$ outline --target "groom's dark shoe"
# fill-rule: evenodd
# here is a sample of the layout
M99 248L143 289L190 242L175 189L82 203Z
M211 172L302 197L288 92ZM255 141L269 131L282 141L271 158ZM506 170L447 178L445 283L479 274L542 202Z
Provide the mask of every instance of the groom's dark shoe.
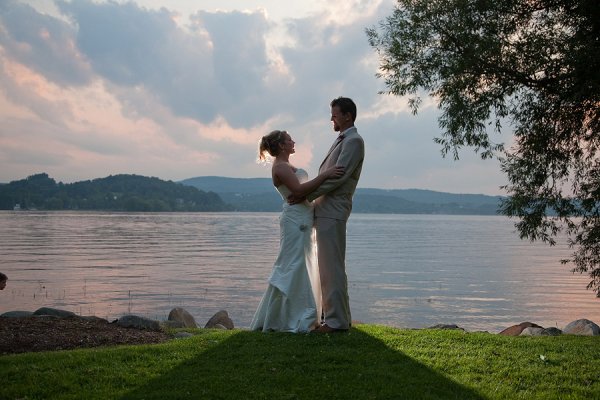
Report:
M339 333L346 332L349 330L345 329L341 329L333 328L327 325L328 324L324 324L310 332L313 333Z

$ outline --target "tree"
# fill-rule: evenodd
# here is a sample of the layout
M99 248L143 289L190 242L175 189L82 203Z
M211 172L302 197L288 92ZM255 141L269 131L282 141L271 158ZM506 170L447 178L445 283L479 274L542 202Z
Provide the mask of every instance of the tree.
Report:
M588 286L600 297L600 8L598 0L398 0L394 12L377 26L366 30L369 41L380 57L380 71L377 75L385 80L388 95L407 96L413 113L417 113L423 93L435 98L441 111L438 123L443 133L435 141L441 145L444 156L451 152L456 160L461 147L473 147L482 158L498 157L509 182L504 188L509 196L501 204L500 211L507 216L517 218L516 226L522 239L540 240L554 246L558 232L565 232L573 254L562 263L572 263L572 272L588 272L591 280ZM512 126L512 144L495 143L492 136L501 133L503 127Z
M45 173L30 176L25 179L11 182L0 186L0 209L12 209L15 204L19 203L25 209L34 208L52 210L68 209L130 211L230 211L233 207L224 202L216 193L203 191L197 188L169 181L164 181L154 177L147 177L136 175L118 175L67 184L61 182L57 183Z

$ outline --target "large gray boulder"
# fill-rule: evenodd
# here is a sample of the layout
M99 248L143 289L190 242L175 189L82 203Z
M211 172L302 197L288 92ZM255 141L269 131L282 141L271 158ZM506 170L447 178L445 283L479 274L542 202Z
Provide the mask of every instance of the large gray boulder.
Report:
M562 331L559 329L555 327L550 327L545 329L544 329L541 334L544 336L558 336L562 334Z
M229 317L227 311L222 310L213 315L206 324L204 328L218 328L217 325L221 325L227 329L234 329L233 321Z
M184 309L180 307L176 307L171 310L168 317L168 321L177 321L182 323L184 328L197 328L196 322L193 316L189 312Z
M160 330L160 325L159 321L153 320L146 318L133 315L126 315L119 318L116 322L117 325L125 327L131 327L141 329L156 330L156 331Z
M76 314L70 311L63 310L45 307L43 307L36 310L33 314L33 315L40 316L52 316L64 318L77 316Z
M9 311L0 315L0 317L11 318L20 318L29 317L33 315L33 312L29 311Z
M542 336L545 329L540 327L528 327L524 329L523 329L519 336Z
M566 334L593 336L600 335L600 327L592 321L585 319L580 319L570 323L563 329L563 333Z

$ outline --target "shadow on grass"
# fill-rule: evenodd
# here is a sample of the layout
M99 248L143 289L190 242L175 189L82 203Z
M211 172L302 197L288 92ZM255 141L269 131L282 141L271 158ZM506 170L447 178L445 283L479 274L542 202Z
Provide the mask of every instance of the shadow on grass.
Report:
M183 362L160 376L125 394L124 399L161 399L165 398L248 399L260 398L271 399L325 399L329 398L350 399L413 399L430 398L483 399L478 393L455 382L398 351L389 348L379 339L359 328L353 328L349 333L330 335L301 335L274 333L268 334L242 331ZM203 340L201 336L186 340L193 346Z

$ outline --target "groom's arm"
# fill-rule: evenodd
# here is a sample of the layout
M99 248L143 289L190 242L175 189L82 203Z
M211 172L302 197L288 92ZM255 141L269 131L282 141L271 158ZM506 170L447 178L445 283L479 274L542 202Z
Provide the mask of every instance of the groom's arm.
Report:
M311 201L319 197L336 189L342 185L352 177L355 170L362 161L364 154L364 141L360 138L348 138L348 140L343 141L341 150L335 163L335 165L344 166L345 172L343 176L338 178L328 179L312 192L308 194L306 198Z

